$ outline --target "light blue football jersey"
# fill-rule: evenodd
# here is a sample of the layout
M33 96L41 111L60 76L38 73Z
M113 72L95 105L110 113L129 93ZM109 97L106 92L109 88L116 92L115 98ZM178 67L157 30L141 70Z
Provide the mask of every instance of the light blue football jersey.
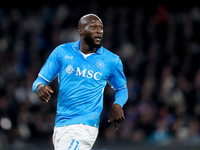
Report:
M79 49L80 41L75 42L63 44L55 48L40 71L38 76L43 78L49 84L58 74L59 91L57 101L57 113L55 122L55 126L58 127L74 124L84 124L92 126L99 127L100 117L103 107L103 93L107 82L116 90L126 88L126 80L125 76L123 72L123 68L122 63L118 56L109 51L102 46L93 54L85 58L81 53ZM126 102L127 98L125 99L121 106Z

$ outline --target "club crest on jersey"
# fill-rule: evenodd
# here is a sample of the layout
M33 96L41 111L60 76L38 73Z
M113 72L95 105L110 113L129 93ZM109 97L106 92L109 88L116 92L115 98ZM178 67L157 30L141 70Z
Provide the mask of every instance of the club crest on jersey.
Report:
M68 75L69 75L75 72L76 77L77 76L80 76L86 78L90 78L88 79L93 78L96 80L100 80L100 79L102 75L102 73L100 72L94 72L93 70L89 70L85 69L82 70L78 67L77 66L75 71L73 67L71 64L67 66L66 71Z
M99 68L103 68L105 65L102 61L98 61L96 64L97 67Z

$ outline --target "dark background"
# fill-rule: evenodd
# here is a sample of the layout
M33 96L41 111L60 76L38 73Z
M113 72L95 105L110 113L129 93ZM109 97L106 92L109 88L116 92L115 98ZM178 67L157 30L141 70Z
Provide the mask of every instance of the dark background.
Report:
M114 100L114 91L107 85L104 96L104 109L101 116L100 132L94 148L125 149L131 149L135 148L144 149L159 149L160 147L168 149L198 148L200 136L199 128L200 118L200 43L200 6L192 2L157 2L142 1L138 2L122 1L117 2L109 1L89 1L16 1L12 2L6 1L0 5L0 149L12 148L19 149L52 149L51 135L53 131L56 107L57 87L57 78L50 85L55 92L49 103L43 103L38 100L35 94L31 91L32 83L36 78L38 73L48 56L55 47L62 43L79 40L77 29L78 20L84 15L88 13L94 13L102 19L104 26L104 37L103 46L113 52L120 56L124 66L124 71L127 78L127 84L129 91L129 98L124 107L126 121L119 125L119 130L115 130L113 124L106 123L109 117L110 109Z

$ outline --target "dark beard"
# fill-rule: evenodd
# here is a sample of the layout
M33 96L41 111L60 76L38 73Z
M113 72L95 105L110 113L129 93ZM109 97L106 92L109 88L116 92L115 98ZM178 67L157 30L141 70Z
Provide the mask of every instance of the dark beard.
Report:
M88 35L87 36L86 34L84 39L87 44L90 48L91 49L96 48L100 48L102 44L102 39L100 43L101 44L95 44L94 40Z

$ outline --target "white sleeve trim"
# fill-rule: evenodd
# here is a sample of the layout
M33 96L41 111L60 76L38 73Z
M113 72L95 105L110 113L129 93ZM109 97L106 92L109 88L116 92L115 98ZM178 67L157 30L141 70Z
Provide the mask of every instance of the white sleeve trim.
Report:
M120 90L124 88L126 88L126 84L124 87L117 89L115 89L112 87L114 90Z
M51 82L39 74L37 75L41 77L46 81L49 82Z

